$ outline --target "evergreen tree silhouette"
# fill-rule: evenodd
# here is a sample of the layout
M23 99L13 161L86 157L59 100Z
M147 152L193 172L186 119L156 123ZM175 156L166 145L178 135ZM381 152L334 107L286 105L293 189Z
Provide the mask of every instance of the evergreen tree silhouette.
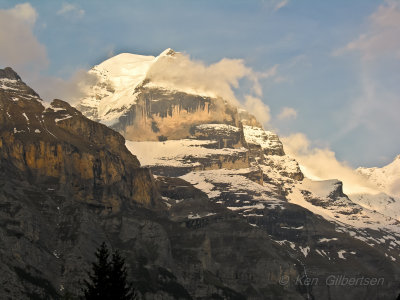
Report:
M84 299L91 300L129 300L136 299L132 285L127 280L127 272L124 259L120 255L118 251L115 251L112 256L111 263L110 260L110 253L104 241L95 253L97 260L96 262L92 263L92 272L88 272L89 280L90 281L84 280L85 289L83 289L84 295Z
M128 300L135 299L134 295L134 291L131 283L128 283L127 276L127 271L125 265L125 260L119 254L118 249L112 254L110 284L111 292L114 298L112 299Z

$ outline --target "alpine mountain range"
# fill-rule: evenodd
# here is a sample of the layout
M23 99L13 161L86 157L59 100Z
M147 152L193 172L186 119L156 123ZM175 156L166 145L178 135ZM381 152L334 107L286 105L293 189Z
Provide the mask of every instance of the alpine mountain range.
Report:
M257 118L232 101L203 88L172 79L183 55L169 48L156 57L122 53L94 66L88 73L97 80L87 90L85 96L73 105L58 99L46 104L10 67L0 70L0 268L0 299L59 299L67 294L73 297L81 296L81 284L94 257L94 250L104 241L114 249L119 249L126 260L133 283L140 299L395 299L400 292L400 155L384 168L359 168L355 170L375 188L369 193L344 194L341 179L315 180L306 177L295 158L288 156L277 134L264 129ZM342 278L358 280L355 284L342 284ZM335 284L330 284L326 278L335 278ZM382 281L371 284L377 278Z

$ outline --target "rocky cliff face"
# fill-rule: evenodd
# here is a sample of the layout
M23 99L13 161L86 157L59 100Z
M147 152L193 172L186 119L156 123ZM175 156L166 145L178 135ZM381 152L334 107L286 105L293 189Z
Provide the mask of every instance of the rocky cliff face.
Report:
M146 206L155 206L156 195L149 170L141 168L137 159L131 155L124 145L124 138L105 126L89 120L78 111L65 102L55 99L50 106L45 107L37 94L24 84L18 76L11 69L6 69L0 80L4 87L0 91L0 139L1 169L3 173L14 174L15 178L26 179L32 184L45 185L58 188L69 192L85 202L101 203L115 210L119 209L122 201L141 203Z
M110 126L130 140L158 140L163 138L170 139L178 139L185 138L191 135L192 128L198 124L209 123L224 123L238 126L239 121L235 109L227 104L221 99L206 97L179 92L173 92L156 88L149 88L141 87L137 99L137 103L130 108L124 115L120 117L117 123Z

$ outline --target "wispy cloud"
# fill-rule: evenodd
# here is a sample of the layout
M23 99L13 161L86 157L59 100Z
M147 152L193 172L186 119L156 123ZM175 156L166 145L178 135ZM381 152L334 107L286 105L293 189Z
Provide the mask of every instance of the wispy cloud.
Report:
M232 59L224 58L213 64L207 65L200 61L193 60L187 55L183 53L175 53L174 56L164 56L155 64L151 67L148 73L148 77L154 82L161 84L166 84L171 87L179 89L191 89L204 94L209 94L213 96L221 97L236 104L240 103L235 94L234 89L239 88L239 80L246 79L252 83L252 92L256 95L260 96L262 91L258 81L259 75L250 68L246 66L243 60L239 59Z
M341 55L347 52L358 51L363 59L369 60L385 56L392 56L392 58L400 59L400 2L396 1L387 1L382 5L368 18L368 26L367 30L354 40L350 42L345 46L334 51L334 55Z
M242 106L248 111L253 114L256 118L261 124L266 125L270 120L270 109L268 105L266 104L259 98L247 95L245 101Z
M277 117L279 119L277 120L291 119L295 119L297 116L297 112L294 108L288 107L283 107L283 108Z
M400 89L390 82L398 78L398 67L400 63L400 1L387 1L381 5L368 17L367 27L359 36L340 49L334 51L334 55L339 56L351 53L359 53L359 60L355 60L354 69L358 74L358 78L360 94L353 98L342 114L341 128L336 133L335 140L364 131L369 133L376 143L381 143L390 140L392 132L389 128L399 128L400 120L397 113L400 109L400 99L399 95Z
M274 13L285 7L289 4L289 0L261 0L262 6L265 10L266 12L270 13Z
M79 7L77 5L68 3L64 3L61 8L61 9L57 11L57 15L62 15L69 18L81 18L85 15L85 11Z
M61 99L69 102L73 104L85 96L86 92L88 86L94 85L98 80L96 76L88 73L86 69L79 68L75 70L69 78L65 79L53 76L37 76L29 81L30 85L40 94L41 98L47 101L51 101L54 99Z
M284 7L288 4L289 1L287 0L281 0L283 1L279 1L278 4L277 2L274 8L274 11L278 11L280 9Z

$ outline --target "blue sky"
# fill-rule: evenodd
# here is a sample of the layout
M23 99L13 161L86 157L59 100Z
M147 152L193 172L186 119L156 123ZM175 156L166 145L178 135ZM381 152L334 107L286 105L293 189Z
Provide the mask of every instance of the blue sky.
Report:
M398 1L345 0L329 1L260 0L168 1L30 1L0 0L0 8L3 12L14 8L19 3L29 3L36 15L28 14L25 18L30 25L34 41L30 49L38 49L38 58L28 53L24 63L12 60L11 54L0 51L0 68L10 64L40 93L38 78L54 77L67 80L79 69L87 69L112 55L124 52L151 55L157 55L168 47L187 53L191 58L210 64L225 58L240 58L258 74L275 69L275 75L259 79L263 89L262 100L270 109L271 117L267 126L285 137L301 132L310 144L308 152L315 147L334 151L338 160L347 162L351 166L381 166L391 161L400 151L400 142L396 134L400 125L398 114L400 107L399 91L400 42L392 40L400 34L400 6ZM12 31L0 25L0 40L6 41ZM27 67L30 58L38 65ZM281 114L285 106L287 113Z

